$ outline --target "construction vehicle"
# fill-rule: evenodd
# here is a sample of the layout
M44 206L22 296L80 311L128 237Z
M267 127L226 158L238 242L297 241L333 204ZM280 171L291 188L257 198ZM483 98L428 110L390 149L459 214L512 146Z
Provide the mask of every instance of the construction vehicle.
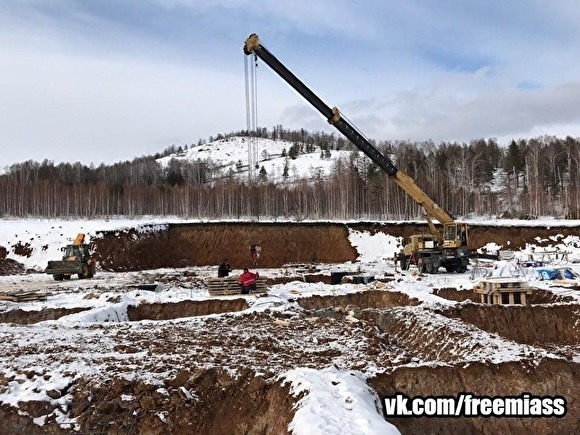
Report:
M411 264L416 265L421 272L437 273L439 267L443 267L449 272L465 272L469 263L468 230L466 223L458 223L447 213L443 210L421 189L417 186L413 179L397 168L395 164L344 118L336 107L330 108L261 44L257 34L252 34L246 39L243 50L246 55L253 54L262 60L288 84L320 112L327 121L363 152L378 166L417 203L425 210L430 234L424 234L411 236L408 242L395 259L400 262L402 269L408 269ZM443 227L441 232L434 226L433 219L437 220Z
M47 266L44 272L53 275L54 279L58 281L66 279L70 279L72 275L78 275L79 279L91 278L95 275L96 269L96 262L91 256L89 245L84 243L85 234L79 233L73 243L61 248L63 252L62 260L49 261Z

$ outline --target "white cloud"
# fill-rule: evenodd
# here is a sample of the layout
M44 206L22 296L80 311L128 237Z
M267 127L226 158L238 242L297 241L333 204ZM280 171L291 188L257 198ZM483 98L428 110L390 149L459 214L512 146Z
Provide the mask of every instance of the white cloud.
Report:
M61 54L44 55L42 65L37 64L37 56L12 53L10 62L0 73L0 89L4 103L0 109L0 144L19 161L28 159L41 160L45 158L61 161L80 161L85 164L118 161L145 154L152 154L174 143L178 145L194 142L220 131L244 127L239 123L243 118L243 80L235 73L208 71L199 68L104 59L82 58Z
M331 107L336 105L368 136L378 140L399 139L469 140L481 137L526 136L538 131L552 135L570 128L570 135L579 130L580 118L575 102L578 92L580 33L577 24L580 13L566 1L521 5L507 2L424 4L389 1L350 2L346 1L293 2L233 0L206 2L190 0L154 0L129 4L107 1L91 3L66 1L56 3L7 1L0 4L0 101L0 145L5 152L0 157L0 166L28 159L70 160L70 149L82 150L72 159L87 162L113 161L156 152L174 143L178 145L246 127L241 46L251 32L257 32L266 46ZM263 64L259 65L259 123L264 126L332 130L321 116Z

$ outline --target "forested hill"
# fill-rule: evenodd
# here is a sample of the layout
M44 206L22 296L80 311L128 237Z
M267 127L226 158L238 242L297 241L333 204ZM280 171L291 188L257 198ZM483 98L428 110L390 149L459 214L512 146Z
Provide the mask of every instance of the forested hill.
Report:
M364 219L383 220L420 219L422 214L416 204L375 165L342 137L321 132L291 131L277 125L274 129L260 129L255 138L250 138L244 131L217 136L190 145L170 147L160 153L110 165L88 166L78 163L55 164L47 159L41 162L31 161L12 165L0 177L0 216L79 217L157 215L175 215L190 218ZM543 137L513 140L508 147L502 147L493 139L478 139L468 143L385 141L374 144L387 155L433 199L448 212L458 217L489 216L528 218L547 216L580 219L580 138Z

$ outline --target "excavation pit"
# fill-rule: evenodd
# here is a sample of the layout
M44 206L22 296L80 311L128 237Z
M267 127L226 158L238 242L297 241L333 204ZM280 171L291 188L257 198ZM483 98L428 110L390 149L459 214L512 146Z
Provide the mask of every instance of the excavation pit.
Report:
M54 417L48 419L42 428L32 422L31 417L38 417L58 411L58 404L40 400L21 407L31 416L27 418L16 413L8 406L0 406L0 433L76 433L97 434L111 433L138 434L245 433L274 434L286 433L295 411L293 407L298 399L290 394L290 385L267 380L246 369L239 377L233 377L224 370L214 368L193 371L181 370L164 381L162 386L141 381L136 382L117 377L102 381L80 378L69 387L73 397L69 414L78 430L65 430L54 421Z
M99 380L79 377L61 391L64 402L69 391L73 396L68 416L78 422L82 433L122 432L207 433L286 433L297 399L289 394L289 387L274 380L276 375L296 367L324 369L335 365L345 370L377 373L376 368L386 371L368 382L380 394L436 395L449 396L464 390L482 394L521 394L526 390L535 395L563 395L567 398L569 415L562 419L478 418L392 420L403 433L580 433L580 427L572 424L568 417L578 421L578 364L565 359L545 360L545 349L564 348L578 358L577 330L562 332L578 321L578 312L537 306L550 303L570 307L569 300L545 290L533 293L523 314L496 313L513 307L490 307L466 303L450 308L432 307L397 291L377 291L378 286L369 291L335 296L300 297L297 302L304 310L297 310L292 298L287 311L270 310L233 314L249 307L244 299L217 299L171 303L143 303L128 308L130 322L70 324L66 322L31 327L3 324L5 335L14 334L14 339L5 341L6 379L0 378L0 391L9 382L26 381L33 369L49 363L74 377L81 362L99 370ZM201 227L181 226L167 229L153 240L140 241L141 232L125 238L112 235L99 242L100 253L113 270L136 270L163 267L216 266L223 258L223 251L233 251L229 258L237 269L248 262L247 245L262 229L246 224L239 234L227 225L198 238ZM65 433L50 417L42 428L32 422L54 405L59 392L50 391L51 400L21 403L20 411L8 405L0 406L0 433L8 433L18 426L25 433L44 432ZM310 257L311 251L280 249L283 245L314 243L311 231L283 232L283 240L277 227L260 239L264 257L259 269ZM323 234L325 251L316 254L329 263L356 260L356 252L345 240L349 233L342 227ZM188 290L187 295L203 294L202 278L177 271L152 277L155 282L171 282ZM307 272L270 278L268 285L299 281L331 284L329 274ZM59 312L46 311L33 321L31 311L17 314L28 323L59 318L88 308ZM453 301L476 300L468 290L442 289L432 293ZM506 363L492 359L513 344L517 361ZM150 386L134 376L139 372L160 382ZM162 297L143 292L132 297L160 301ZM535 228L517 243L534 240L540 232ZM110 302L125 307L124 298L114 295ZM489 240L496 240L500 231L494 227L489 230ZM328 243L335 236L343 239L337 246ZM51 374L47 371L33 376L29 381ZM28 368L16 365L23 360L32 362ZM500 230L513 239L512 228ZM115 248L107 257L106 243ZM320 284L321 292L335 292ZM380 226L392 236L391 226Z

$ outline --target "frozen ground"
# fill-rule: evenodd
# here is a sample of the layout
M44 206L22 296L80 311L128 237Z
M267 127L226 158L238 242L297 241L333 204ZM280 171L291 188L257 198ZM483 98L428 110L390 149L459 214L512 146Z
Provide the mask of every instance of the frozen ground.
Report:
M398 433L397 428L383 419L378 393L368 386L367 379L399 368L481 363L498 364L524 361L535 364L547 358L580 361L579 342L553 343L514 339L443 314L448 309L462 309L467 302L438 296L438 289L472 290L477 280L466 274L419 275L416 271L398 272L390 259L396 250L396 240L382 234L351 232L350 241L360 254L357 263L317 265L317 274L324 275L339 269L375 276L376 280L367 284L332 285L321 282L304 282L305 272L291 268L257 269L269 282L268 296L239 296L210 297L203 281L216 273L216 267L196 267L115 273L101 271L90 280L53 281L52 277L41 273L0 276L0 293L39 292L40 300L23 303L0 302L0 315L18 310L22 319L32 312L45 313L63 309L55 318L27 324L4 319L0 326L4 351L0 357L0 404L31 418L38 428L51 423L71 432L88 427L72 406L81 380L107 382L118 376L163 388L181 372L220 368L236 379L246 368L266 379L288 383L297 402L288 429L297 434L322 433ZM119 220L113 221L0 221L0 244L9 250L8 256L40 272L49 259L58 258L60 246L70 241L78 231L84 231L89 238L99 230L138 226L142 221ZM131 318L132 307L176 307L189 302L201 304L207 301L223 301L224 312L192 315L180 308L164 318ZM554 300L542 305L552 317L551 307L570 307L578 318L579 291L546 283L527 271L530 284L555 296ZM393 309L388 313L395 326L387 333L378 331L363 309ZM33 254L28 257L17 256L9 249L18 243L29 244ZM506 270L513 261L503 261L488 269L496 275ZM162 408L156 418L162 428L172 417ZM572 247L577 241L566 240L570 260L580 256ZM31 411L30 403L47 402L46 409ZM440 346L441 335L446 337L445 349L434 353L430 348ZM185 396L196 396L195 387L183 387ZM580 273L580 265L566 260L566 266ZM517 258L526 259L528 251L515 253ZM130 394L122 397L132 402Z

